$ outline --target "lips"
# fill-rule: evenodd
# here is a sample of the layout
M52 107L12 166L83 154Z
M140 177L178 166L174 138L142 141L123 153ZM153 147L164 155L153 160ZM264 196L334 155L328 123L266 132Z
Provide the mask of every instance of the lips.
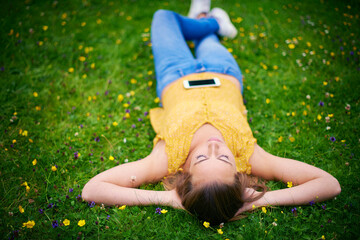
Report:
M223 142L219 139L215 137L210 137L212 138L208 139L208 142L213 141L214 141L222 143Z

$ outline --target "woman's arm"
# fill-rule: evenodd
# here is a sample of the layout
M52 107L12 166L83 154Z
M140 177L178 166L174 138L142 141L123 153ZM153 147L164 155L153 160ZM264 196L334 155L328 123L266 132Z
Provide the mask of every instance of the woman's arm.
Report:
M251 203L245 204L241 211L251 210L252 205L258 206L275 205L298 205L307 204L312 201L318 202L333 198L341 192L341 188L338 181L330 174L318 168L302 162L290 159L278 157L266 152L260 146L256 145L255 146L254 152L250 159L250 163L252 166L252 174L267 180L277 180L285 182L292 182L293 187L284 189L266 192L263 197ZM247 192L250 194L251 190Z
M164 205L176 207L176 203L177 201L172 191L159 191L143 190L135 188L142 184L159 181L168 174L168 166L167 157L165 151L165 142L160 140L154 148L150 155L141 160L120 165L103 172L91 179L84 187L82 192L82 196L85 201L93 201L100 204L101 203L108 205Z

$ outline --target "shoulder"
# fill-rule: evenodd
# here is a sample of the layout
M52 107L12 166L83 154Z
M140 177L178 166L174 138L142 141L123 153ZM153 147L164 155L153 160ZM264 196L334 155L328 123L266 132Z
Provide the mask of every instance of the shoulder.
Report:
M151 167L152 170L158 172L167 173L168 169L168 158L165 149L166 145L164 140L161 140L157 142L149 156L145 159L148 161L149 167Z

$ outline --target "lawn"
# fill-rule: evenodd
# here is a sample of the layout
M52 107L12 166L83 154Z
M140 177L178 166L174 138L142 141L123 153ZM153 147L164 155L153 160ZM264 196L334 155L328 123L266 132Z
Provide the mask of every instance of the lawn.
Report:
M283 207L269 206L255 210L239 221L224 224L223 228L216 227L206 228L200 221L183 211L160 206L134 207L100 206L82 201L81 190L89 179L102 171L123 163L140 159L151 152L154 135L149 119L149 110L159 105L155 90L156 83L151 49L150 28L153 13L160 8L173 10L186 15L191 1L98 0L50 1L15 0L2 3L1 13L0 98L0 162L0 201L1 205L0 234L3 239L104 239L108 238L131 239L359 239L360 202L359 155L360 45L359 15L360 5L358 1L315 0L287 1L214 0L212 5L227 10L240 34L233 40L223 38L222 42L238 61L244 76L244 98L248 112L248 120L259 145L272 154L304 161L329 172L338 179L342 187L342 193L333 200L302 206ZM287 184L269 181L266 185L272 189L287 188ZM146 189L164 189L160 183L140 187ZM168 210L159 214L158 208Z

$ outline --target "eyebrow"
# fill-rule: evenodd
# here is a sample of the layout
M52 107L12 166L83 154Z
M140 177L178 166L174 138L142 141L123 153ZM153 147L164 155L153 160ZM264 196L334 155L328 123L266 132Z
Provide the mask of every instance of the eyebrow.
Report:
M201 160L196 162L196 163L193 164L196 165L200 163L209 159L210 158L208 158ZM216 159L224 162L231 165L231 166L233 165L229 162L225 160L218 158L216 158Z

